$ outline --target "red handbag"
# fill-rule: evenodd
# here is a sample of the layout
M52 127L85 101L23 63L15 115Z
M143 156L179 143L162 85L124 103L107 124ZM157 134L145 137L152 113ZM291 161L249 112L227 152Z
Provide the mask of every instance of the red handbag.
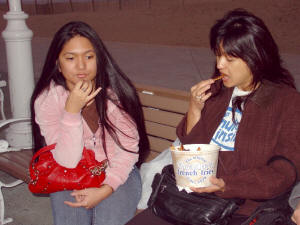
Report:
M78 190L91 187L100 187L102 183L105 178L105 170L107 166L107 160L103 160L102 162L98 162L95 158L95 154L94 151L84 148L82 155L82 158L79 162L76 168L67 168L60 165L54 160L51 150L55 149L55 144L44 147L34 154L29 167L29 172L31 180L28 185L29 189L32 193L51 193L59 191L68 190Z

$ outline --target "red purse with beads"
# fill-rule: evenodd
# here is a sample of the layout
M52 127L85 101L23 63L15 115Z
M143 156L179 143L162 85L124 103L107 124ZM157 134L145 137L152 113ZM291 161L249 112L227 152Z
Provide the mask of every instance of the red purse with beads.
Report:
M100 187L102 183L105 178L105 170L107 166L107 160L99 162L95 159L95 155L94 151L85 148L83 149L82 158L78 163L76 168L67 168L60 165L54 160L51 150L55 149L55 144L44 147L34 154L29 167L29 174L31 179L28 185L29 189L32 193L37 193L44 194L51 193L59 191L68 190L78 190L91 187Z

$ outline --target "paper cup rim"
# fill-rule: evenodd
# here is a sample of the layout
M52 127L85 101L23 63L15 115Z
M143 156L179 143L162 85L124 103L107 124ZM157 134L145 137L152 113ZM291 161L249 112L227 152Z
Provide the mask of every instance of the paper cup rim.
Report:
M220 146L212 144L187 144L182 146L186 146L188 149L188 146L193 146L195 145L200 147L200 149L202 145L202 147L205 146L217 147L213 149L208 149L197 151L186 151L178 150L177 148L181 147L179 146L173 146L175 147L175 151L174 149L170 151L174 152L179 153L177 152L190 154L193 153L200 153L200 152L204 153L215 152L219 152L220 150Z

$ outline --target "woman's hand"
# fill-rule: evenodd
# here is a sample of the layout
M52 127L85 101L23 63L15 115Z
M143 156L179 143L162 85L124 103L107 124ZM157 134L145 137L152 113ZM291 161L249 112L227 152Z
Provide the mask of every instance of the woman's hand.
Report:
M294 212L291 218L293 222L297 224L298 225L300 225L300 200L295 210L294 211Z
M71 90L65 105L65 110L68 112L72 113L76 113L80 112L83 107L92 102L96 95L100 92L101 88L99 87L98 89L94 90L93 83L90 81L84 81L80 80L82 81L77 82L73 89Z
M187 116L187 135L199 120L201 117L201 112L204 107L205 101L211 96L211 92L206 93L206 91L210 89L211 88L211 84L215 82L212 78L207 80L201 81L201 82L195 85L191 88L190 101L189 108Z
M191 187L190 189L195 192L202 193L211 193L215 192L220 191L224 192L225 190L225 183L223 179L221 178L212 177L211 176L210 181L212 185L207 187L198 187L200 188Z
M74 208L79 207L83 207L87 209L93 208L97 205L103 200L110 196L113 192L113 190L109 185L105 184L106 185L103 185L99 188L89 188L81 190L76 190L71 193L71 197L72 195L75 199L75 202L65 201L64 203L69 206Z

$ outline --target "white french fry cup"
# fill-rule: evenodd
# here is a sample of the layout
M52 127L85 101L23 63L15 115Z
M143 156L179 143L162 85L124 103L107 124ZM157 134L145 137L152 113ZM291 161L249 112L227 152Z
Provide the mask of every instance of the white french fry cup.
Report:
M176 146L174 150L171 151L174 170L176 181L177 186L183 187L206 187L211 185L209 178L212 176L216 176L217 171L218 159L220 147L216 145L206 144L191 144L187 145L183 145L183 148L190 151L184 151L180 150L181 146Z

